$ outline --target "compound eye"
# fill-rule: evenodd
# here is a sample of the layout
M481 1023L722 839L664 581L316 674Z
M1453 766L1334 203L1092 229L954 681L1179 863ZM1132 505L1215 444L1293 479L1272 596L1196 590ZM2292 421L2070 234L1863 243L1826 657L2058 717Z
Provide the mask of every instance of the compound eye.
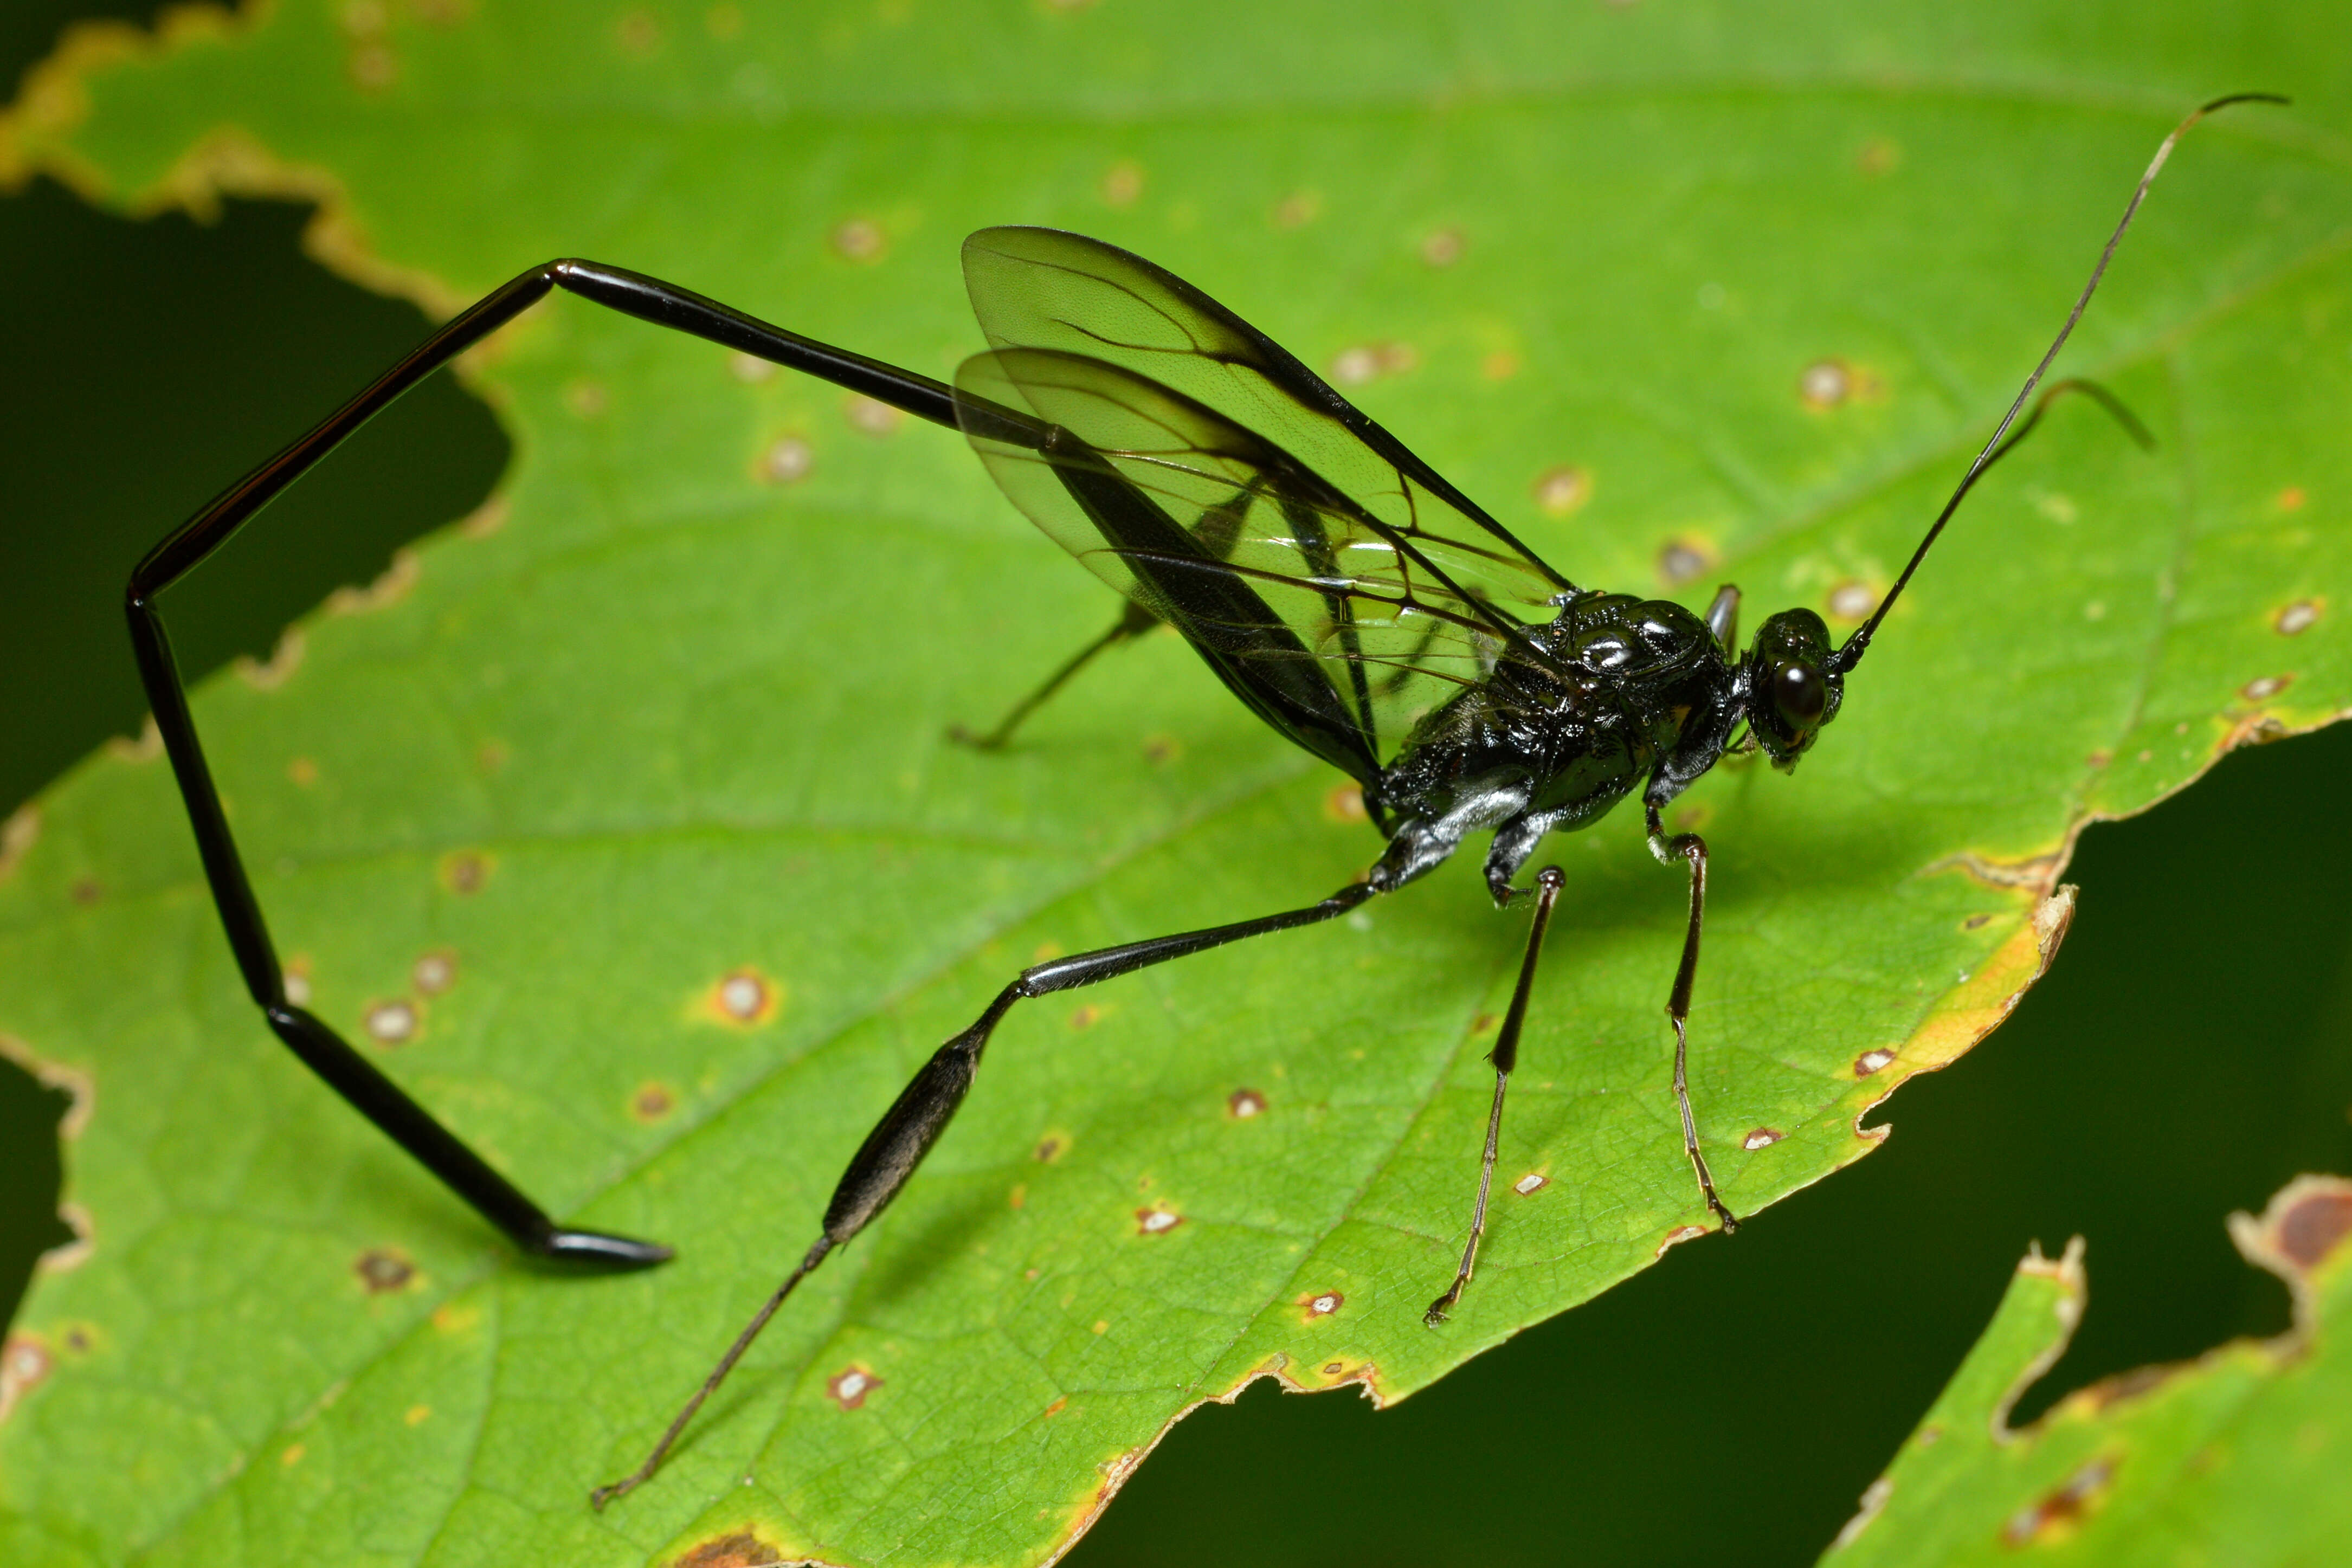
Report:
M1822 671L1808 663L1795 663L1783 665L1777 671L1772 685L1772 699L1777 711L1793 727L1802 731L1818 726L1827 706L1828 686Z

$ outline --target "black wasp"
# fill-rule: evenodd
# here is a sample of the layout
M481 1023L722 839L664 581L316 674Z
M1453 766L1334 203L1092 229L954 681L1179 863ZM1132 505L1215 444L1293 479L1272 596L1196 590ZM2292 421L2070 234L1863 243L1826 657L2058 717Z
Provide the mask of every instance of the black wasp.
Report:
M1685 1084L1686 1017L1699 956L1708 852L1697 834L1666 832L1662 810L1731 749L1758 748L1785 772L1814 744L1884 617L1971 486L2040 416L2017 419L2085 306L2147 190L2188 125L2242 95L2207 103L2163 141L2057 337L1873 614L1840 645L1811 609L1777 612L1737 652L1738 590L1722 588L1703 617L1676 603L1583 589L1548 564L1291 354L1182 279L1119 248L1058 231L1008 226L972 235L962 253L971 299L992 349L964 362L953 386L812 340L656 278L576 259L533 267L452 320L332 416L228 490L152 551L133 572L126 604L142 676L245 985L279 1037L337 1091L528 1252L614 1267L653 1265L670 1254L656 1243L562 1228L286 992L279 965L205 764L155 600L279 493L404 391L556 288L814 376L964 434L1012 501L1129 601L1121 620L978 743L993 744L1096 651L1162 622L1175 628L1234 695L1283 736L1355 779L1387 848L1364 877L1306 908L1050 960L1024 970L919 1070L853 1155L811 1246L633 1475L593 1494L598 1507L642 1481L796 1284L887 1206L969 1092L990 1035L1013 1005L1240 940L1328 920L1430 873L1475 831L1492 833L1484 873L1497 905L1533 899L1524 957L1492 1057L1496 1078L1469 1233L1456 1274L1425 1315L1438 1324L1470 1281L1484 1223L1504 1102L1548 921L1566 880L1555 866L1516 883L1546 835L1587 826L1638 789L1653 852L1687 873L1689 923L1666 1009L1675 1031L1674 1087L1687 1155L1707 1208L1733 1229L1704 1157Z

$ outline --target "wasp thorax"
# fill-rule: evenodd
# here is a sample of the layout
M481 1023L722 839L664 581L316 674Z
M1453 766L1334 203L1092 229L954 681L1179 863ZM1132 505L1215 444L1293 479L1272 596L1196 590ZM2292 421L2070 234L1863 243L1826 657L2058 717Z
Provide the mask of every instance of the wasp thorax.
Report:
M1779 769L1788 770L1811 745L1819 729L1836 715L1842 697L1842 675L1833 668L1829 632L1820 616L1809 609L1795 609L1774 614L1760 626L1743 664L1747 717L1752 732Z

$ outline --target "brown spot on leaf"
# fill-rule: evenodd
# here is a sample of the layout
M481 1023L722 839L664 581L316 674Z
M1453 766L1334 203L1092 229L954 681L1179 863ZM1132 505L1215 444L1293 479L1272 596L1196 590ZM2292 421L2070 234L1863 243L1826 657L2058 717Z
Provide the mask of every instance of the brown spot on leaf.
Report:
M2062 1539L2072 1534L2078 1522L2097 1505L2112 1479L2116 1461L2105 1457L2086 1464L2061 1486L2011 1517L2000 1533L2004 1544L2013 1547Z
M1853 401L1875 395L1882 389L1876 376L1863 367L1836 357L1824 357L1807 365L1800 374L1798 388L1801 402L1808 408L1818 412L1832 409Z
M103 886L93 877L84 876L75 879L68 891L69 900L78 906L88 907L96 904L103 895Z
M487 854L475 851L459 851L445 856L439 863L439 881L447 891L462 895L470 895L479 891L487 883L494 867L494 861Z
M1295 229L1313 221L1322 211L1322 199L1319 193L1312 191L1301 191L1284 197L1274 209L1273 221L1277 229Z
M1380 378L1410 371L1418 364L1418 354L1411 345L1389 340L1346 347L1334 357L1329 367L1332 381L1346 386L1361 386Z
M421 955L412 967L411 983L419 993L428 997L446 993L454 984L457 970L457 956L453 950L442 947Z
M1147 761L1156 766L1165 766L1182 755L1182 746L1174 737L1162 734L1147 737L1143 746L1143 754Z
M844 411L848 423L862 434L877 437L888 436L902 424L907 415L898 409L863 394L852 393L844 402Z
M1267 1102L1264 1095L1255 1089L1244 1088L1234 1092L1227 1099L1228 1114L1235 1120L1249 1120L1264 1113L1267 1107Z
M1049 1419L1057 1415L1067 1406L1068 1399L1066 1395L1057 1398L1044 1410L1041 1418Z
M412 1261L397 1248L381 1247L365 1249L353 1262L352 1270L368 1294L378 1295L406 1290L415 1280L417 1272Z
M667 1085L659 1082L648 1081L638 1087L630 1100L630 1115L641 1124L651 1125L666 1119L675 1109L677 1103L675 1092Z
M793 485L806 477L813 467L814 455L809 444L800 436L788 434L776 438L762 452L756 466L757 476L764 483L774 485Z
M2240 688L2239 695L2250 702L2262 702L2276 695L2287 688L2294 677L2289 674L2261 677L2249 682Z
M1092 1027L1103 1015L1103 1009L1093 1003L1082 1003L1072 1010L1068 1019L1069 1027L1076 1031L1083 1031Z
M1512 1184L1511 1190L1521 1196L1532 1196L1549 1185L1549 1178L1541 1173L1529 1172Z
M1656 569L1661 580L1670 587L1677 587L1695 580L1706 571L1714 560L1714 554L1704 542L1685 538L1677 538L1667 541L1659 550L1656 559Z
M1748 1133L1742 1140L1742 1149L1751 1152L1767 1147L1783 1139L1786 1135L1780 1130L1768 1126L1759 1126Z
M1066 1152L1070 1142L1066 1134L1049 1133L1041 1138L1033 1150L1034 1159L1040 1163L1054 1163Z
M854 217L835 227L831 237L831 246L836 254L854 262L870 265L883 259L888 248L887 235L879 225L868 218Z
M2273 628L2282 635L2294 636L2307 630L2317 622L2324 607L2324 601L2304 598L2281 608L2273 620Z
M828 1394L845 1412L861 1408L871 1391L883 1385L883 1381L861 1365L854 1364L829 1378L826 1385Z
M1139 1233L1144 1236L1162 1235L1171 1231L1185 1221L1182 1216L1164 1207L1154 1206L1134 1211Z
M2292 512L2301 509L2307 498L2305 490L2301 486L2287 486L2280 491L2274 498L2274 504L2280 511Z
M675 1560L671 1568L768 1568L787 1561L781 1550L749 1531L740 1531L702 1542Z
M1347 781L1333 787L1324 797L1323 811L1328 820L1343 824L1357 824L1368 821L1368 812L1364 802L1361 787L1354 781Z
M1577 511L1590 500L1592 486L1588 470L1574 465L1554 465L1541 472L1531 484L1530 492L1539 507L1548 516L1564 517Z
M1459 228L1450 226L1434 231L1424 239L1420 248L1421 258L1430 267L1440 268L1449 267L1459 262L1465 251L1465 238Z
M1121 208L1131 206L1141 196L1145 183L1145 172L1141 165L1132 159L1124 159L1114 164L1104 175L1100 186L1100 196L1108 205Z
M1325 1291L1300 1298L1298 1303L1305 1311L1305 1321L1311 1322L1332 1315L1343 1305L1346 1298L1339 1291Z
M1867 1078L1881 1071L1894 1061L1895 1052L1885 1048L1875 1048L1858 1056L1852 1066L1855 1078Z
M1867 618L1878 602L1881 593L1872 583L1859 580L1850 579L1839 582L1831 589L1825 602L1829 619L1846 622L1858 622Z
M20 1333L0 1343L0 1421L5 1419L16 1402L46 1380L54 1368L54 1359L45 1343L36 1336Z
M364 92L381 92L395 83L399 76L399 58L395 51L383 42L373 40L357 44L351 49L347 60L348 76L353 86Z
M1962 923L1962 928L1970 932L1980 929L1991 921L1992 915L1989 913L1982 912L1967 916Z
M615 29L615 40L623 53L630 57L645 58L656 52L662 40L661 27L658 20L646 9L632 9L619 17Z
M700 1011L707 1018L733 1028L752 1028L773 1019L782 1004L783 987L751 966L742 966L722 977L703 995Z
M364 1010L363 1025L366 1035L380 1046L394 1047L411 1042L419 1031L421 1022L417 1006L405 998L371 1002Z

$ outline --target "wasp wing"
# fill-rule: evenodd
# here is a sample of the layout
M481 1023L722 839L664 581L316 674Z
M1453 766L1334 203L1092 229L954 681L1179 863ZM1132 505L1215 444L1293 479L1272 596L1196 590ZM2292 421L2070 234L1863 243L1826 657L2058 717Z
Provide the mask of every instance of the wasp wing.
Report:
M1033 425L967 418L967 434L1007 497L1098 576L1180 630L1238 696L1297 744L1369 782L1422 715L1486 676L1507 648L1548 664L1517 625L1423 552L1261 434L1148 377L1085 354L1026 348L1002 350L967 361L956 378L960 407L1027 413Z
M1055 436L996 418L966 418L966 431L1015 504L1111 584L1179 627L1244 701L1307 748L1365 778L1423 711L1486 674L1507 644L1534 657L1508 605L1548 607L1575 588L1288 352L1182 280L1120 249L1058 231L1002 227L973 235L963 252L973 307L997 351L967 363L957 382L964 408L1026 411Z

